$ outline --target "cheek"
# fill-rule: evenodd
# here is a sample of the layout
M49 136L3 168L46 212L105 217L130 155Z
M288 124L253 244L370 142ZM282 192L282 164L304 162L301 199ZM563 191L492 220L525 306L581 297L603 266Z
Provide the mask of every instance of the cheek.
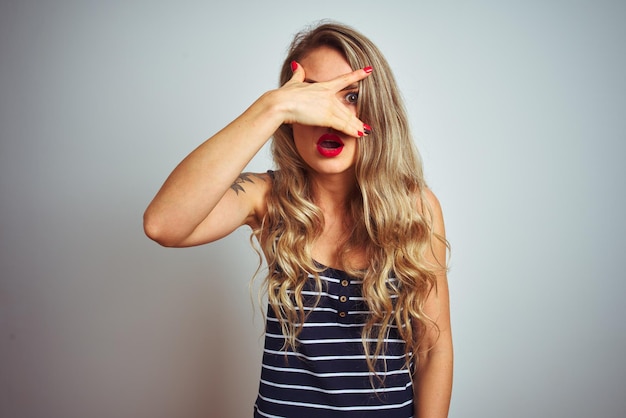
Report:
M299 126L294 125L293 128L293 138L295 146L299 149L301 144L306 136L303 131L303 129Z
M305 138L311 136L314 132L315 130L320 128L294 123L292 126L294 137L294 138L297 136L301 138Z
M293 136L296 146L309 144L316 141L326 130L326 128L315 127L303 125L295 124L293 126Z
M293 134L294 144L296 151L301 157L305 154L308 147L306 146L310 141L310 135L308 131L305 126L299 125L294 124L293 129Z

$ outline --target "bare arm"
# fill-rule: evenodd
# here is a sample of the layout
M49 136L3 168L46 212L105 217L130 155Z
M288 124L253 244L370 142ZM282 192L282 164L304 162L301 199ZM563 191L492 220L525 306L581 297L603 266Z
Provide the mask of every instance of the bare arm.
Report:
M227 126L193 151L174 169L144 213L144 228L148 236L164 246L183 246L196 245L218 239L222 233L213 234L202 225L205 219L209 225L213 223L208 218L244 168L282 122L280 113L268 93L259 99L240 116ZM231 224L233 230L244 223L251 214L253 203L250 199L252 195L248 194L239 199L227 198L222 206L222 213L215 213L217 220ZM226 216L226 212L230 212L232 216Z
M453 363L453 352L450 319L449 296L445 265L446 255L446 245L437 238L433 238L432 252L428 256L429 261L436 266L444 264L437 272L437 290L431 292L425 306L425 313L437 323L438 331L434 326L427 328L423 347L418 354L418 365L415 372L414 386L415 402L415 418L447 418L451 398ZM434 232L444 238L445 232L442 212L438 201L432 192L427 191L426 196L432 209L432 216Z
M264 94L240 116L193 151L174 169L146 210L144 216L144 230L149 237L163 245L180 247L203 244L221 238L243 224L255 222L267 188L264 181L253 180L243 193L236 193L231 187L247 164L282 123L297 123L331 127L354 137L363 129L363 123L345 108L337 98L338 92L343 88L368 76L368 72L357 70L324 83L304 83L305 71L299 65L291 80L282 87Z

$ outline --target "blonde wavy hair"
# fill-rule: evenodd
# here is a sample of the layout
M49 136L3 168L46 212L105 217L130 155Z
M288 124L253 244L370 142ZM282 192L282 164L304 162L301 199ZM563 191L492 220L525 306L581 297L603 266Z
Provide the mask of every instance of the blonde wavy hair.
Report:
M396 325L405 344L407 369L413 362L426 327L435 323L424 313L425 299L436 286L434 266L428 264L424 257L433 236L430 213L424 194L425 185L420 157L413 144L405 108L389 65L377 47L368 39L350 27L332 22L323 23L297 34L290 47L280 73L280 86L292 77L291 60L299 61L318 46L329 46L340 52L354 70L370 65L374 68L373 74L360 82L357 110L358 117L373 127L373 133L358 143L355 177L356 187L347 204L352 226L340 256L343 269L352 276L362 279L362 292L370 313L362 332L363 345L369 369L376 374L376 361L384 350L384 340L390 325ZM321 292L322 284L318 274L324 269L313 260L311 249L316 237L323 231L324 217L319 207L314 204L308 168L296 150L291 127L284 124L275 132L272 145L273 157L278 169L273 175L273 183L267 200L268 210L260 227L253 232L266 258L268 271L264 285L269 303L280 322L285 339L285 349L295 346L305 315L302 291L311 274L315 278L316 288ZM365 270L354 269L347 261L351 250L364 250L369 264Z

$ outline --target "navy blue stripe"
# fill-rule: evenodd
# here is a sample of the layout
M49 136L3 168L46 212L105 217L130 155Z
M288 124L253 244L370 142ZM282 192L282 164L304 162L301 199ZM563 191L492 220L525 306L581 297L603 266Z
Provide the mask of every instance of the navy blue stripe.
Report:
M301 325L296 352L285 353L283 349L285 342L281 329L272 309L268 309L268 317L259 395L255 407L255 417L338 417L342 418L369 417L407 418L413 415L413 390L409 373L405 368L404 343L399 336L396 327L388 327L385 351L376 363L379 376L373 376L368 369L361 340L362 325L366 322L367 306L360 298L361 282L339 270L327 269L321 274L322 286L321 296L313 311L310 306L316 299L315 282L312 276L304 289L310 294L305 295L305 303L309 304L305 323ZM382 384L377 377L385 378Z

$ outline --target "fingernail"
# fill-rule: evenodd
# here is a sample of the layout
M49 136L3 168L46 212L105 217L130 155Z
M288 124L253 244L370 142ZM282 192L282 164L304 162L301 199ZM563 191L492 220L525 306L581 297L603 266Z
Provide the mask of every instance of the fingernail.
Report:
M363 137L364 135L365 134L361 131L358 131L358 135L359 137Z
M292 71L296 71L298 67L298 63L294 60L295 61L291 61L291 67Z
M369 135L371 132L371 127L369 125L365 124L364 125L364 130L363 132L367 135Z
M363 68L364 71L369 74L370 73L374 70L373 69L371 66L366 66L368 67Z

